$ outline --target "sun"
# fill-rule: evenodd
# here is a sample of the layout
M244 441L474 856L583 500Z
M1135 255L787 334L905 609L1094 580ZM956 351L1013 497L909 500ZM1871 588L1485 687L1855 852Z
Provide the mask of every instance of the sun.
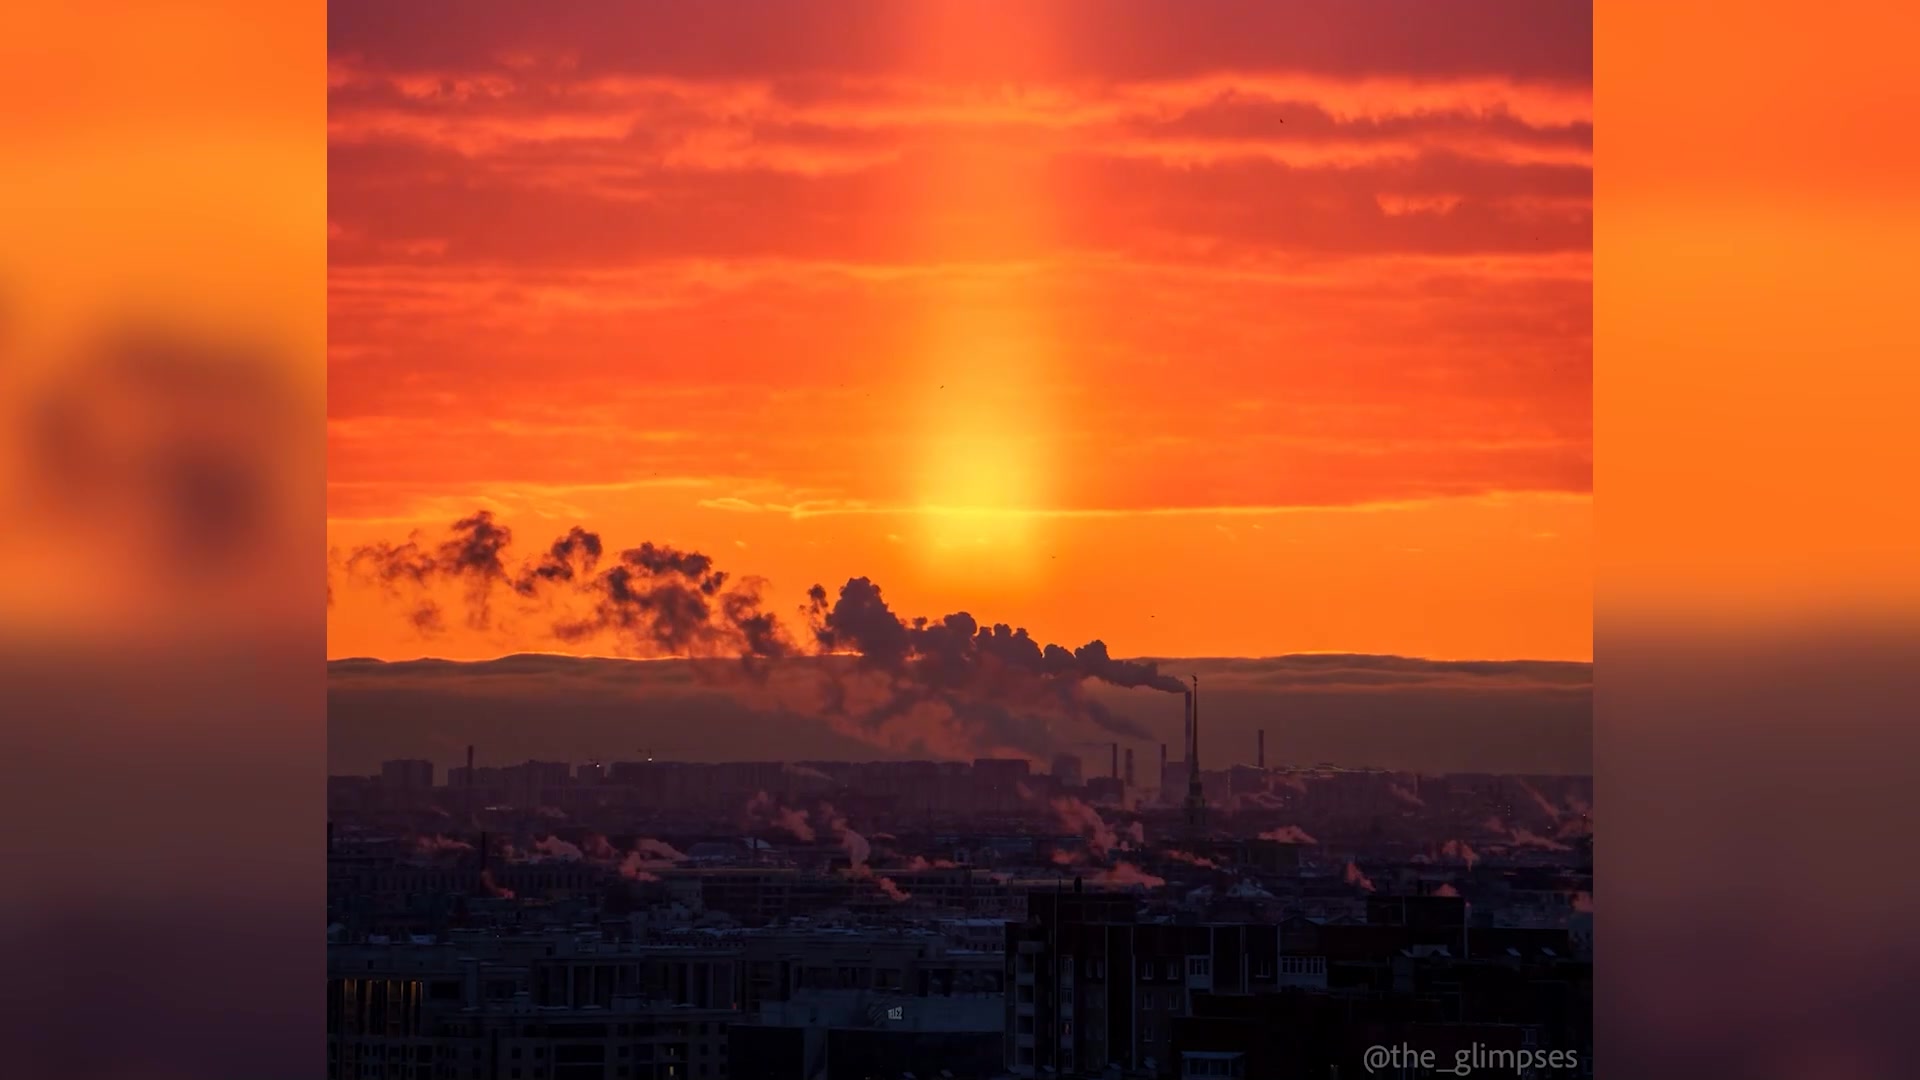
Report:
M982 364L940 386L927 404L927 421L917 486L920 542L929 560L944 576L1019 575L1031 570L1047 494L1044 414L1033 388L1019 366Z

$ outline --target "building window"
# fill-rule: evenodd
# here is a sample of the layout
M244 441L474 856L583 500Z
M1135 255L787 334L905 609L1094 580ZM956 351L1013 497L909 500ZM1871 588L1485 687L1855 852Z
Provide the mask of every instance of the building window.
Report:
M1207 957L1190 957L1187 962L1189 978L1210 978L1211 970L1211 959Z

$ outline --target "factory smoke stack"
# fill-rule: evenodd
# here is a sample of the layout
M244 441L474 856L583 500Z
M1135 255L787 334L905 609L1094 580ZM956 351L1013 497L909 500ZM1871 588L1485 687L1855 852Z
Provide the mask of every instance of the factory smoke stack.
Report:
M1258 768L1265 769L1264 756L1264 738L1265 734L1264 729L1257 730L1257 756L1256 763Z
M1189 695L1190 710L1189 717L1190 741L1188 752L1190 771L1194 786L1198 785L1199 767L1198 751L1200 740L1200 731L1198 722L1197 675L1192 677L1193 687Z
M1198 751L1199 743L1199 731L1197 707L1197 675L1192 677L1193 687L1188 693L1189 710L1188 723L1189 733L1188 760L1188 792L1185 805L1187 824L1196 832L1204 828L1206 807L1202 785Z
M1183 717L1183 757L1190 761L1193 742L1193 724L1194 694L1192 690L1186 690L1185 695L1185 701Z

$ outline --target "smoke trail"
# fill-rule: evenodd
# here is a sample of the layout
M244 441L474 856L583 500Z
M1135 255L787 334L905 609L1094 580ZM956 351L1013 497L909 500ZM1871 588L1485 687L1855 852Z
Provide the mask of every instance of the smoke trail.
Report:
M1371 893L1376 891L1374 884L1358 867L1355 863L1349 862L1346 867L1344 878L1345 882L1350 885L1356 885L1364 891Z
M1511 833L1512 845L1517 848L1533 848L1546 851L1567 852L1572 849L1567 845L1538 835L1522 827L1514 827Z
M423 836L414 837L412 846L414 855L419 858L430 859L450 855L470 853L473 849L471 844L441 835Z
M376 581L394 593L408 586L421 590L443 580L463 584L469 603L469 625L484 630L491 624L490 596L494 587L508 576L501 555L511 539L510 531L496 524L490 511L481 510L454 523L446 540L431 549L421 546L417 534L398 546L383 542L356 549L347 560L348 571ZM438 607L425 601L413 611L413 622L424 629L439 627Z
M1182 682L1147 663L1115 659L1100 639L1074 649L1042 643L1008 624L982 625L967 613L905 621L885 604L879 586L867 577L850 578L831 599L823 585L810 589L804 650L763 603L763 581L731 576L705 554L650 542L614 553L598 534L574 525L529 560L511 559L512 531L481 510L454 522L437 544L416 533L400 544L380 542L353 549L343 560L349 576L407 600L407 617L423 635L446 631L441 592L456 588L463 596L468 626L575 646L607 641L622 655L738 658L755 675L765 675L768 662L805 653L849 655L857 683L835 655L814 666L820 703L806 706L845 732L884 746L920 745L956 755L1010 751L1038 758L1056 747L1050 720L1082 721L1123 737L1150 740L1148 731L1088 697L1086 681L1183 694Z
M669 844L655 839L643 838L637 841L634 850L639 853L653 856L659 859L671 862L679 862L687 860L687 856Z
M1025 631L1002 624L983 626L965 611L934 621L923 618L905 621L888 607L877 584L865 577L849 579L830 603L826 588L816 584L809 592L808 617L814 643L823 652L857 654L860 669L885 676L887 692L879 704L851 716L866 728L878 727L929 704L942 706L973 734L977 743L1019 746L1039 753L1051 743L1015 714L1020 710L1053 712L1088 721L1109 732L1130 738L1149 739L1149 732L1086 697L1083 682L1093 678L1123 688L1143 687L1183 694L1179 679L1159 673L1153 664L1114 660L1098 639L1075 650L1038 642ZM848 693L843 685L833 697L832 706L847 712Z
M417 533L401 544L381 542L356 548L345 559L349 574L414 601L408 618L424 634L444 631L444 618L431 590L449 583L463 587L469 626L482 630L495 627L494 604L496 592L518 600L522 613L545 618L537 632L568 645L610 637L618 648L633 655L736 656L748 661L785 655L792 649L776 617L762 610L761 581L749 578L734 583L706 555L648 543L619 553L613 566L596 572L606 548L597 534L575 525L517 572L509 570L507 552L513 533L484 509L454 523L442 543L428 546Z
M758 792L748 803L745 811L750 825L770 826L787 832L802 843L813 843L818 836L809 821L806 812L785 807L775 802L765 791Z
M1534 787L1523 779L1515 778L1516 782L1541 810L1546 816L1550 824L1558 824L1562 813L1560 809L1547 799Z
M534 846L535 851L546 857L571 862L582 861L585 855L578 846L554 836L549 835L537 842Z
M1418 807L1424 807L1425 803L1416 793L1395 782L1389 782L1388 789L1390 794L1411 806Z
M1478 860L1478 855L1467 843L1457 840L1449 840L1439 849L1442 857L1461 859L1470 870Z
M1098 858L1106 858L1119 843L1118 834L1104 820L1094 808L1079 800L1068 796L1052 799L1050 806L1056 820L1062 828L1085 835L1090 849Z
M1287 825L1260 833L1259 839L1274 841L1291 844L1312 845L1318 844L1316 840L1299 827L1291 825Z
M1136 885L1151 889L1166 885L1165 879L1147 872L1130 862L1122 861L1109 870L1102 870L1090 879L1097 883L1127 886Z

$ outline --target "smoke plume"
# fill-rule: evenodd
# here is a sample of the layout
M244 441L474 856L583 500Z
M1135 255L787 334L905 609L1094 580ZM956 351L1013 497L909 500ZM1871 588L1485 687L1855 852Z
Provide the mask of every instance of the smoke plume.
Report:
M884 676L886 692L878 704L849 714L863 726L874 729L927 705L942 706L983 745L998 744L1040 750L1048 744L1019 713L1049 713L1087 720L1106 731L1130 738L1149 739L1150 733L1087 697L1082 683L1093 678L1123 688L1150 688L1172 693L1185 692L1178 678L1159 673L1154 664L1115 660L1098 639L1074 650L1038 642L1025 631L1005 624L983 625L963 611L935 621L920 617L907 622L890 609L875 582L863 577L849 580L831 601L824 585L810 589L808 615L814 643L821 652L856 654L861 669ZM847 713L847 695L843 687L834 704Z
M1561 810L1548 800L1534 787L1524 780L1516 778L1517 783L1542 811L1548 819L1549 823L1557 825L1561 816Z
M769 662L804 653L852 659L814 665L819 700L804 706L847 733L893 748L930 747L956 755L1009 750L1037 757L1055 748L1054 720L1086 722L1114 735L1148 741L1150 733L1088 696L1086 681L1183 694L1182 682L1147 663L1115 659L1100 639L1073 649L1043 643L1007 624L983 625L963 611L935 620L902 618L890 609L871 578L851 578L832 595L820 584L809 591L806 640L799 644L763 603L763 581L731 576L705 554L650 542L615 552L596 533L575 525L529 558L512 555L513 532L485 509L454 522L437 541L415 533L402 543L379 542L352 549L343 559L347 575L406 601L407 617L421 634L440 634L447 628L446 604L463 604L468 626L526 640L530 635L568 646L607 643L624 656L734 657L762 676Z
M511 537L510 531L496 524L490 511L482 510L453 524L446 539L434 547L423 547L417 533L399 546L383 542L356 549L347 559L347 571L375 581L396 594L409 589L419 591L447 581L463 586L469 603L469 625L484 630L491 624L491 593L508 575L501 556ZM410 618L423 630L439 628L439 607L423 597Z
M1125 886L1139 885L1148 888L1157 888L1166 884L1165 879L1147 872L1130 862L1120 861L1111 869L1101 871L1093 876L1091 880L1098 883Z
M670 862L681 862L687 859L686 855L665 842L649 838L641 838L636 843L634 851L638 853Z
M1533 848L1546 851L1565 852L1572 850L1569 846L1554 840L1540 836L1524 828L1514 827L1511 833L1512 845L1517 848Z
M756 793L746 806L746 814L750 825L767 826L783 830L802 843L813 843L817 837L806 812L785 807L778 804L765 791Z
M413 853L417 858L430 859L450 855L470 853L473 849L471 844L441 835L427 836L415 836L413 843Z
M1052 799L1050 806L1056 820L1063 829L1084 835L1087 839L1088 847L1096 857L1106 859L1119 842L1117 833L1104 820L1094 808L1079 800L1068 796Z
M1449 840L1440 848L1440 855L1445 858L1456 858L1462 860L1470 870L1478 860L1478 856L1474 849L1465 842L1457 840Z
M748 578L735 583L705 555L647 543L619 553L610 567L598 569L606 548L598 535L575 525L534 558L511 570L507 553L513 533L484 509L454 523L440 544L427 544L417 533L401 544L382 542L356 548L345 558L348 573L413 601L409 619L424 634L440 633L446 626L434 590L456 584L463 592L470 627L484 630L494 627L496 597L516 599L521 615L537 620L534 630L565 644L609 639L624 652L645 656L736 656L749 661L786 655L791 646L776 617L762 609L760 581Z
M578 846L554 836L549 835L534 844L534 850L544 857L571 862L582 861L585 855Z
M1291 844L1313 845L1318 842L1298 826L1288 825L1263 832L1259 835L1259 839Z
M1424 801L1413 791L1397 783L1389 782L1388 789L1390 794L1411 806L1418 807L1424 807Z

